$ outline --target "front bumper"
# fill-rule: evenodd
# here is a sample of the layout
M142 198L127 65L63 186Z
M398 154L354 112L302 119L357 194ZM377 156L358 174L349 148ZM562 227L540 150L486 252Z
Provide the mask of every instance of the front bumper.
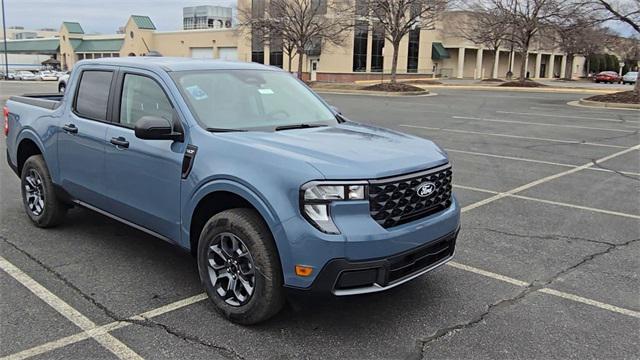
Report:
M342 296L362 294L384 291L405 283L441 266L452 259L459 229L440 238L413 249L384 258L362 261L349 261L343 258L330 260L322 269L315 279L311 286L305 289L296 289L304 293L323 294L331 293L337 296Z

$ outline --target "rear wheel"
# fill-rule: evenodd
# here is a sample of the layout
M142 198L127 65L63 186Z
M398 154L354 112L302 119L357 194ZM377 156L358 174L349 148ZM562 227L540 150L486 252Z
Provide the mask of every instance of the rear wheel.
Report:
M21 174L21 190L24 207L27 214L31 220L36 226L45 228L55 226L62 222L67 211L67 206L60 201L56 196L50 174L42 155L35 155L28 158L23 166Z
M258 213L250 209L230 209L222 212L212 217L205 225L199 238L197 258L200 278L210 299L220 313L233 322L246 325L258 323L268 319L280 311L285 301L281 266L273 238L268 228Z

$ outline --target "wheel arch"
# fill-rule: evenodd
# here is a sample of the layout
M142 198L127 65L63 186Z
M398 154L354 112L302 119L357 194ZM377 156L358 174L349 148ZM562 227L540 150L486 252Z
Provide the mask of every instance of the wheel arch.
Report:
M29 157L40 154L44 156L41 146L35 140L28 136L27 136L19 140L16 152L16 163L18 174L21 174L24 164Z
M246 186L230 180L217 180L206 185L197 190L183 213L187 218L183 219L183 224L187 225L183 229L183 233L188 241L183 241L183 245L188 247L193 254L197 249L197 245L202 228L209 219L216 214L223 211L234 208L247 208L255 210L261 217L271 232L280 257L282 258L282 247L278 245L281 230L280 221L272 208L257 194Z

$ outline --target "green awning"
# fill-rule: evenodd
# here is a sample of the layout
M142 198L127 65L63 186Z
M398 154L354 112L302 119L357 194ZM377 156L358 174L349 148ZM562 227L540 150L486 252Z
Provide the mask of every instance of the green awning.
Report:
M450 57L447 50L445 48L440 42L433 42L432 45L432 54L431 58L434 60L438 60L445 59Z
M124 40L122 39L100 39L98 40L84 40L74 49L78 53L103 52L119 52L122 47Z
M58 53L60 40L56 38L52 39L41 39L19 40L11 40L7 41L7 53L26 54L46 54L53 55ZM0 52L4 51L4 42L0 42Z

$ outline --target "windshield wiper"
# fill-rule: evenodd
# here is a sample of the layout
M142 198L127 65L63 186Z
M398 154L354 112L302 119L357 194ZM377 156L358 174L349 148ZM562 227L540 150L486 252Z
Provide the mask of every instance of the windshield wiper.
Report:
M223 132L245 132L248 130L241 129L237 129L219 128L206 128L207 131L216 133Z
M312 125L314 124L307 124L301 123L303 124L285 125L276 127L275 130L276 131L288 130L293 129L301 129L310 128L321 127L325 127L328 125L322 125L318 124Z

